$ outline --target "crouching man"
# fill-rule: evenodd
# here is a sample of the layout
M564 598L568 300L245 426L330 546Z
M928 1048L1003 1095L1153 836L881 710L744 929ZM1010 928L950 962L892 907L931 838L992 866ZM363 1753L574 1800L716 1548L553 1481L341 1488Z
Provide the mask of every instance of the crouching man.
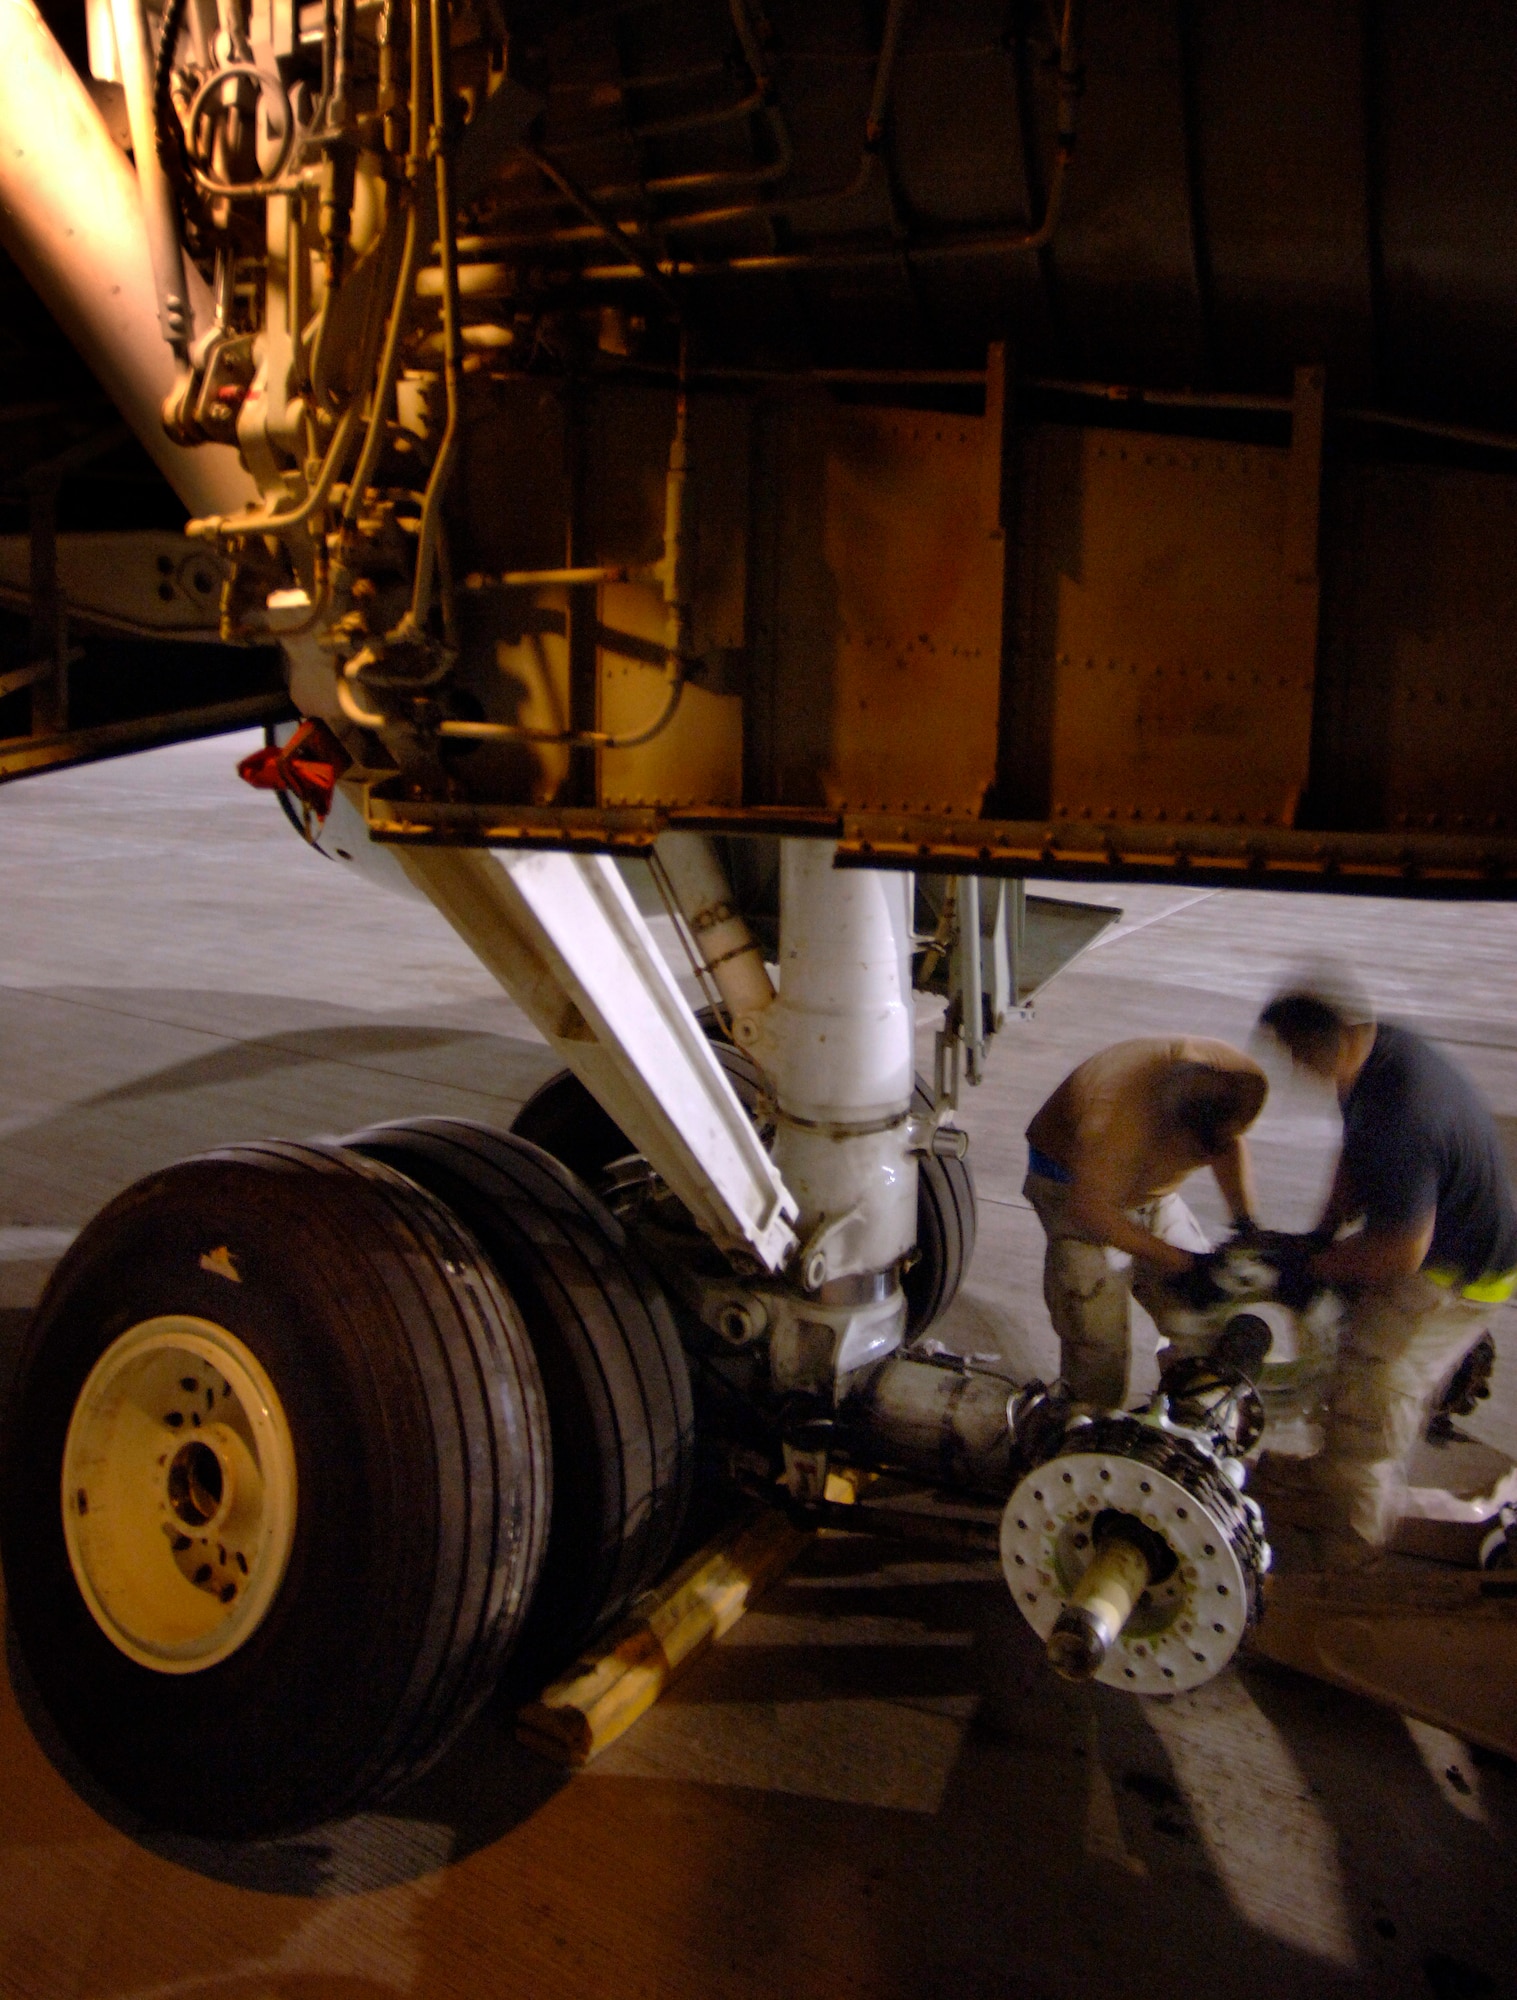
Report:
M1471 1081L1442 1053L1407 1028L1376 1023L1367 1000L1302 988L1279 995L1263 1011L1260 1024L1284 1045L1295 1064L1335 1086L1343 1118L1342 1153L1317 1234L1325 1245L1306 1264L1307 1277L1341 1292L1347 1303L1323 1452L1312 1464L1328 1564L1352 1566L1386 1545L1404 1508L1406 1462L1426 1426L1436 1393L1482 1332L1494 1309L1517 1290L1517 1221L1496 1123Z
M1123 1404L1131 1341L1131 1300L1135 1296L1164 1328L1163 1280L1182 1275L1209 1243L1176 1189L1201 1167L1212 1170L1235 1226L1251 1226L1254 1200L1244 1133L1263 1107L1268 1084L1261 1066L1239 1051L1215 1039L1143 1039L1120 1042L1083 1062L1040 1108L1028 1128L1029 1170L1024 1190L1047 1235L1043 1290L1061 1352L1061 1373L1075 1401L1101 1409Z

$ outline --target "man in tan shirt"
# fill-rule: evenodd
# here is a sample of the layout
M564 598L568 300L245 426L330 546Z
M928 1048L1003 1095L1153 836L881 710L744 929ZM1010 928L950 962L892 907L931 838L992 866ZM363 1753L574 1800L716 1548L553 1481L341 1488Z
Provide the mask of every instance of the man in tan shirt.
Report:
M1121 1407L1126 1389L1133 1295L1163 1324L1162 1279L1182 1274L1209 1242L1176 1189L1196 1169L1210 1167L1236 1226L1251 1224L1254 1198L1244 1133L1263 1107L1268 1085L1262 1067L1227 1043L1203 1038L1144 1038L1121 1042L1094 1055L1067 1077L1034 1117L1028 1129L1029 1171L1024 1191L1047 1232L1043 1291L1061 1348L1061 1373L1076 1401L1098 1408Z

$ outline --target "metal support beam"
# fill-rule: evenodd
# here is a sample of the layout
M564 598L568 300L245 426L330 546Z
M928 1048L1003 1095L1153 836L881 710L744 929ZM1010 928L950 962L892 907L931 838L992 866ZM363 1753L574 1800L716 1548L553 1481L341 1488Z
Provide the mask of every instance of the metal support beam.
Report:
M53 738L68 727L68 620L59 574L57 521L59 493L66 475L115 449L127 435L123 426L113 425L78 442L51 459L30 468L22 481L28 500L27 577L30 615L29 658L25 667L0 679L0 694L31 685L31 735L37 738Z
M0 239L192 513L230 512L256 496L256 488L233 452L223 445L187 449L171 442L161 420L162 403L175 381L175 360L162 336L142 199L132 167L115 144L80 78L30 0L6 0L0 14ZM200 324L210 323L210 302L197 272L186 271L187 304Z
M754 1049L774 1082L778 1123L774 1153L798 1199L807 1243L800 1276L808 1291L882 1273L893 1279L916 1238L917 1172L909 1125L914 1080L912 991L909 970L909 883L882 873L836 871L831 843L788 839L781 847L781 928L779 998L763 1017L764 1031Z
M429 898L689 1210L700 1227L724 1249L747 1251L769 1270L777 1270L793 1249L796 1206L670 972L612 861L559 853L509 853L498 858L478 850L396 849L409 879Z
M176 710L73 730L52 737L24 736L0 742L0 783L49 770L79 765L165 745L289 720L294 712L286 694L280 689L189 710Z
M959 876L957 884L958 906L953 982L960 999L960 1018L956 1026L966 1051L966 1074L971 1085L982 1081L985 1043L983 944L980 883L975 875Z

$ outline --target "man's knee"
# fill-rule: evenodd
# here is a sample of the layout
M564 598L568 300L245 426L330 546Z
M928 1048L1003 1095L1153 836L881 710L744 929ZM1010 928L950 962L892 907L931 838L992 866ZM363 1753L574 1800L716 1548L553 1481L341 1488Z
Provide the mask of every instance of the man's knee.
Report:
M1405 1504L1407 1462L1422 1434L1435 1396L1457 1361L1479 1337L1484 1323L1445 1296L1428 1296L1431 1288L1420 1280L1383 1297L1365 1299L1349 1325L1331 1389L1328 1437L1316 1476L1333 1519L1376 1547L1388 1543Z
M1050 1238L1045 1268L1046 1275L1063 1295L1083 1303L1095 1302L1114 1287L1126 1292L1127 1274L1115 1267L1109 1253L1104 1247L1071 1237Z
M1072 1238L1051 1238L1045 1268L1045 1295L1061 1351L1061 1372L1075 1399L1102 1408L1120 1405L1124 1393L1129 1344L1129 1271L1125 1261L1116 1260L1102 1247Z

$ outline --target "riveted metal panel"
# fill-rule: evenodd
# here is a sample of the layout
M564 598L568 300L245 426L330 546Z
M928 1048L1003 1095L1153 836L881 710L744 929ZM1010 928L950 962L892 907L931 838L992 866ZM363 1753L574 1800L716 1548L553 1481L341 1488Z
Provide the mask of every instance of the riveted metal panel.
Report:
M684 692L679 709L666 729L636 749L604 751L601 799L609 806L693 807L701 803L733 807L741 802L743 717L741 696L724 682L718 663L714 670L706 665ZM650 658L638 660L619 650L601 649L599 668L602 724L610 734L625 736L639 734L661 712L669 696L666 672L656 659L666 637L666 613L660 590L647 585L612 584L601 587L601 630L646 640Z
M1341 476L1331 497L1330 546L1336 549L1334 582L1324 619L1323 698L1311 801L1314 822L1331 827L1362 825L1482 833L1517 828L1512 759L1517 729L1517 482L1500 475L1455 469L1399 465L1353 467Z
M985 509L985 420L976 417L810 403L787 413L777 508L774 746L778 804L823 803L860 809L977 812L994 775L1003 541Z
M1141 434L1048 428L1031 438L1038 509L1024 531L1033 549L1032 674L1053 681L1051 808L1055 820L1213 821L1261 826L1290 826L1308 775L1313 677L1309 646L1303 643L1286 555L1290 453L1275 448Z

